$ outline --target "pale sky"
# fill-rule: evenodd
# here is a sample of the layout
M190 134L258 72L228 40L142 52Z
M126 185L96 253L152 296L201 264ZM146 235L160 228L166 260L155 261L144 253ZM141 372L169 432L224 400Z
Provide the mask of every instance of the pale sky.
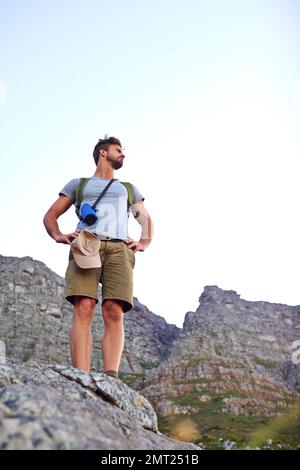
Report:
M234 289L245 299L300 305L299 197L300 127L300 3L296 0L199 0L173 1L94 0L10 1L0 0L0 126L2 243L0 254L8 256L32 256L63 277L67 266L68 246L55 243L47 234L42 222L43 215L58 196L59 191L71 178L94 175L95 167L91 152L98 139L108 133L121 139L126 155L123 168L115 173L116 178L134 183L146 199L144 203L153 219L155 230L153 242L144 253L137 253L134 275L134 295L153 312L181 327L186 311L197 309L199 297L205 285L215 284L224 289ZM59 221L61 230L66 233L75 230L77 219L72 207ZM140 228L131 215L129 235L139 239Z

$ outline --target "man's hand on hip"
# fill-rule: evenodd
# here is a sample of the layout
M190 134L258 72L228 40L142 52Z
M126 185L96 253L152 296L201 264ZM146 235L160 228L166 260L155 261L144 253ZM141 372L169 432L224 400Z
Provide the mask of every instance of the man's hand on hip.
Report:
M138 251L144 251L149 244L151 242L147 239L142 239L138 241L135 241L130 238L127 238L125 241L128 247L135 253Z
M71 245L72 241L79 235L80 231L81 230L77 230L73 232L68 234L58 234L53 237L54 239L57 243L61 243Z

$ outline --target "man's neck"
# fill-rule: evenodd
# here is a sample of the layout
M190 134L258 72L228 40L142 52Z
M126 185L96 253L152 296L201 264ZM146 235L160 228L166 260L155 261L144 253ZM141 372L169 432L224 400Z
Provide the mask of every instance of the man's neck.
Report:
M112 168L109 168L105 169L96 169L94 176L109 180L113 178L114 178L114 171Z

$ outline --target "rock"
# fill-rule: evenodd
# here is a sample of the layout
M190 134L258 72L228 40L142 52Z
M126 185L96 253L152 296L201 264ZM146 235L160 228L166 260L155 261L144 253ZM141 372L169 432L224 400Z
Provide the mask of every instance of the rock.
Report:
M60 365L54 365L50 367L69 379L76 381L84 387L88 387L91 391L96 392L110 402L123 410L136 421L141 423L142 426L155 432L157 432L157 417L150 403L141 395L129 387L124 383L121 380L111 377L104 373L88 373L72 367L64 368Z
M225 441L224 441L223 445L223 449L226 450L233 450L236 446L236 442L228 440L227 440Z
M4 366L0 366L0 449L30 450L35 449L102 449L110 450L119 449L180 449L201 450L198 446L169 438L158 431L156 416L149 402L142 396L118 380L101 373L101 382L98 377L73 368L65 368L60 365L40 365L36 363L25 365L18 365L11 362ZM111 400L103 400L104 395ZM17 377L18 383L13 383ZM95 382L96 388L92 387Z
M66 377L79 383L84 387L88 387L95 391L96 389L93 379L90 374L83 371L82 370L71 367L63 368L63 366L59 365L55 365L51 367L53 368L52 369Z
M298 327L300 323L300 308L260 301L251 302L243 299L234 291L224 291L216 286L206 286L200 298L200 304L196 312L187 312L181 333L171 346L169 355L160 366L147 372L145 376L135 384L135 388L140 391L153 403L155 410L165 416L175 414L178 409L178 400L182 398L182 415L189 405L194 413L197 396L199 401L198 414L202 409L203 396L220 397L218 412L240 415L269 417L280 415L293 400L299 400L300 366L291 363L291 345L298 337Z
M293 390L294 388L299 394L300 392L300 369L299 365L293 364L292 360L287 360L282 364L282 368L281 368L283 376L285 380Z
M104 375L99 381L99 378L95 381L98 392L112 403L123 410L136 421L140 422L144 428L149 429L155 432L158 430L156 414L148 400L140 394L130 388L120 380Z

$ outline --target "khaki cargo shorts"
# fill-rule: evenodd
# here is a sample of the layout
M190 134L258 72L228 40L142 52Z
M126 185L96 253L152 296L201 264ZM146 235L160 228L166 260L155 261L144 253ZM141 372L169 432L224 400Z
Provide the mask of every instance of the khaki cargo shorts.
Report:
M93 268L85 269L78 267L74 259L71 250L69 254L69 263L65 275L66 282L65 295L66 300L74 305L74 296L84 296L96 299L96 303L98 303L98 284L102 283L102 306L105 299L115 299L124 301L124 313L133 308L133 271L135 263L135 255L130 247L128 247L125 242L119 241L105 241L101 240L100 253L102 267L98 268Z

